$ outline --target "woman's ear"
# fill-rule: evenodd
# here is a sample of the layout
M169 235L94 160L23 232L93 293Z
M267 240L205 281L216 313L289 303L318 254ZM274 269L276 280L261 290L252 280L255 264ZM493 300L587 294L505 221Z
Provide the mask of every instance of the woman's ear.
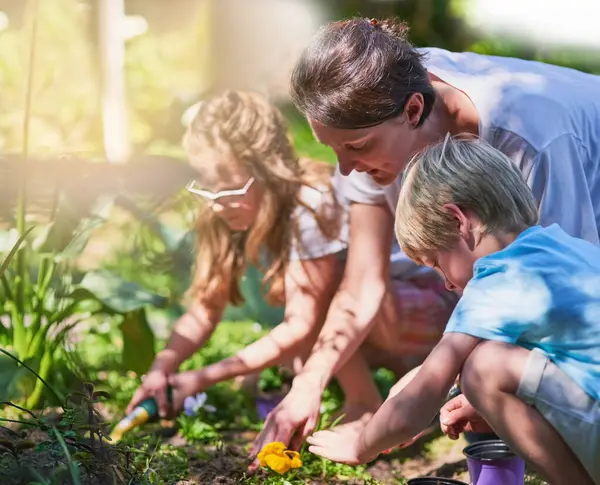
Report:
M406 115L408 124L413 129L417 127L422 116L424 108L424 99L422 93L413 93L408 99L405 105L404 111Z

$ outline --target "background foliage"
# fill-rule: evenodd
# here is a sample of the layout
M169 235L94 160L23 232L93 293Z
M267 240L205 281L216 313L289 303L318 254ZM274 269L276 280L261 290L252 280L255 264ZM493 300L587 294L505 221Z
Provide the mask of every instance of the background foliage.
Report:
M83 204L57 187L54 198L44 209L49 216L42 222L33 193L22 221L25 228L32 228L17 252L16 260L0 269L0 400L5 407L1 419L12 420L17 409L27 414L24 426L32 426L45 437L32 452L31 442L13 431L0 428L0 476L21 476L29 468L28 453L47 453L54 468L45 478L27 476L27 481L10 483L81 483L99 471L93 460L109 463L133 483L170 483L185 476L193 461L184 450L159 443L153 434L136 435L114 456L108 456L102 440L102 424L92 416L91 405L102 401L111 416L121 413L158 348L163 344L175 319L184 311L180 300L188 285L193 257L193 235L190 231L195 211L185 193L167 199L147 188L134 193L109 193ZM126 0L127 14L142 14L148 21L147 31L126 41L124 74L126 82L128 128L133 146L130 178L142 180L153 175L145 156L165 157L162 167L174 172L182 171L186 162L180 143L184 128L181 115L206 92L215 65L210 63L206 48L212 27L205 8L209 0ZM36 51L29 118L29 141L25 153L48 163L63 155L103 163L99 80L95 18L97 2L90 0L38 0ZM533 59L600 73L600 57L579 52L525 45L506 39L476 35L463 22L470 3L466 0L401 0L397 1L321 0L332 20L361 14L368 17L399 16L411 25L411 40L417 45ZM6 167L10 156L23 155L25 103L33 11L29 0L0 0L0 9L7 13L10 25L0 32L0 153L0 168ZM282 308L268 308L258 290L259 272L251 266L242 285L247 302L242 308L228 308L226 322L203 350L183 365L187 370L217 361L256 339L281 318ZM227 382L208 390L208 399L218 410L193 419L184 416L176 422L187 442L209 444L219 451L227 433L261 426L250 398ZM300 474L285 478L259 476L254 483L289 484L314 479L371 482L365 467L353 468L336 465L305 455L308 464ZM299 154L336 163L332 150L316 143L307 124L286 99L279 99ZM12 207L0 207L3 224L0 233L0 262L20 238L13 222L19 218ZM341 403L341 393L334 383L324 394L323 420L330 419ZM381 369L375 376L384 395L394 379ZM15 178L2 174L0 195L14 189ZM59 421L51 422L44 416L52 405L62 409ZM262 376L262 384L278 382L272 368ZM69 177L77 182L83 178L75 163ZM66 397L82 387L75 407ZM18 404L34 408L39 415L28 414Z

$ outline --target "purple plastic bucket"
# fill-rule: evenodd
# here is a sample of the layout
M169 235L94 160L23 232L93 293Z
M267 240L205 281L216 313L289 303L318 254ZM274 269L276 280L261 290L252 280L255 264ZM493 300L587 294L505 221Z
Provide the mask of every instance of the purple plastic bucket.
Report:
M418 477L416 478L410 479L407 481L407 485L469 485L464 482L457 480L447 478L435 477Z
M265 397L257 396L255 400L256 402L256 408L259 416L262 420L266 419L267 415L281 402L283 398L282 396L271 396Z
M463 452L467 458L467 464L471 480L471 485L524 485L525 467L524 460L511 451L507 445L500 440L489 440L474 443L466 447Z

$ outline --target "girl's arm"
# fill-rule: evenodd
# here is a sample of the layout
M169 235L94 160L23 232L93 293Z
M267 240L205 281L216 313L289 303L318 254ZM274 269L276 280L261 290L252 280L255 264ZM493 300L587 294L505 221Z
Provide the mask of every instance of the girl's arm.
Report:
M174 330L166 347L158 353L150 370L159 370L168 374L176 372L182 362L186 360L204 344L209 339L220 320L224 305L218 304L211 308L205 305L194 303L184 315L179 318L174 327Z
M270 333L241 350L233 356L204 368L197 373L198 388L206 388L218 382L264 369L272 365L289 361L294 357L309 352L316 338L320 325L323 321L337 285L339 261L334 253L314 260L292 261L288 267L285 280L286 296L285 318L282 323L275 327Z
M194 304L177 322L166 348L158 353L150 369L147 373L142 383L134 394L127 408L127 413L131 412L139 403L152 396L156 399L161 417L165 417L168 413L170 406L168 402L166 392L169 376L175 373L182 362L192 355L211 335L222 313L222 306L210 308L199 304Z

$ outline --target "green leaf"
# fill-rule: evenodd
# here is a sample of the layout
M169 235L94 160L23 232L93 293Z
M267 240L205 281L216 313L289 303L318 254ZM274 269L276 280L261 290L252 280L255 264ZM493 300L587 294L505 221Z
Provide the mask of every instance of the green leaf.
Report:
M18 363L12 359L2 354L0 357L0 400L4 401L8 401L12 399L11 390L13 385L12 382L18 370Z
M9 253L0 266L0 276L2 276L11 262L18 250L21 245L30 232L33 230L34 226L29 227L17 240L12 246Z
M101 390L99 391L95 391L92 396L94 401L96 401L102 398L103 399L110 399L111 397L110 393L106 391Z
M186 243L186 239L189 231L180 230L163 224L159 224L157 228L158 233L166 249L170 252L174 252L178 250L182 245Z
M79 470L77 464L73 461L67 446L63 438L57 428L53 426L54 435L62 448L68 463L71 474L72 479L75 485L81 485L80 476Z
M87 273L82 280L77 290L70 295L73 298L78 300L89 299L96 299L100 302L113 313L118 314L124 314L141 309L147 305L158 307L164 307L167 303L167 298L161 296L150 292L146 290L139 284L125 281L113 274L102 270Z
M33 389L37 378L26 368L20 365L14 360L4 354L0 354L0 400L5 401L20 399L27 396ZM30 358L23 362L35 370L39 363L39 361ZM11 353L16 356L16 353Z
M5 448L11 451L12 453L15 449L14 444L11 442L7 440L2 439L1 441L0 439L0 446Z
M46 441L39 443L36 447L36 451L39 452L44 452L50 450L52 447L52 442L50 441Z
M16 444L15 449L21 451L34 448L36 447L36 443L34 441L30 440L24 440L20 441Z
M145 309L139 309L126 314L120 326L123 336L123 353L122 358L123 364L128 370L132 370L139 375L143 374L148 370L154 359L155 355L155 340L154 335L147 321Z
M89 200L82 204L74 204L64 193L59 196L58 208L52 221L40 235L36 242L36 248L41 252L54 253L57 261L66 260L77 257L85 248L94 230L99 226L105 223L113 206L113 196L100 197L95 200Z
M13 398L17 397L20 399L30 396L36 386L37 378L30 370L23 366L19 366L13 378L11 393L13 394ZM41 358L31 357L23 360L24 364L25 364L36 372L39 372Z

